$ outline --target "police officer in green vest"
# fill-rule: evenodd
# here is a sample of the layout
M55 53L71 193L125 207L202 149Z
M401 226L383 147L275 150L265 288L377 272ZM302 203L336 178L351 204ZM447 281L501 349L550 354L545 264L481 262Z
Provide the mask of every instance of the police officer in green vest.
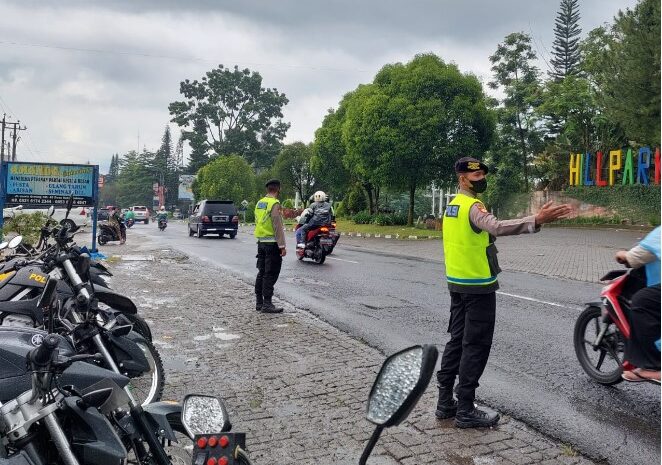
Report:
M284 310L279 307L275 307L272 301L274 286L280 274L282 259L286 254L286 246L283 225L278 197L281 185L279 180L273 179L266 183L267 195L259 200L255 208L255 228L254 235L258 243L257 258L258 273L255 284L256 304L256 310L265 313L279 313Z
M455 426L463 428L495 426L499 419L498 413L482 411L474 406L475 392L489 356L495 324L497 277L500 270L497 259L497 250L494 243L497 236L512 235L538 232L542 224L557 220L569 214L571 210L568 205L554 205L550 202L544 205L538 214L521 219L500 221L490 213L475 195L486 191L488 167L475 158L463 157L456 162L455 169L459 182L459 192L446 208L443 219L443 241L447 281L451 297L450 319L448 328L451 338L445 347L440 368L437 374L439 393L436 417L442 419L455 417ZM453 396L454 386L457 400Z

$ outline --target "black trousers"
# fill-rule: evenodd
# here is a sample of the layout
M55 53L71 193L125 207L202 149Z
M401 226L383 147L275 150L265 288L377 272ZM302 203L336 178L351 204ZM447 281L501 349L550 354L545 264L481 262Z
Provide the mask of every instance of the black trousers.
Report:
M456 392L458 401L458 410L472 410L475 397L475 392L489 356L492 343L495 324L496 302L496 296L494 292L486 294L471 294L451 292L451 314L448 328L451 338L445 347L437 377L440 388L451 395L457 377L459 376Z
M257 265L258 272L255 283L255 291L257 303L261 303L264 301L270 301L273 295L275 283L278 279L281 270L282 260L278 243L258 243L257 254Z
M660 308L661 300L661 289L659 285L644 288L633 294L630 317L631 331L631 338L625 343L625 359L637 367L652 370L659 371L661 356L655 345L655 341L660 340L661 318Z

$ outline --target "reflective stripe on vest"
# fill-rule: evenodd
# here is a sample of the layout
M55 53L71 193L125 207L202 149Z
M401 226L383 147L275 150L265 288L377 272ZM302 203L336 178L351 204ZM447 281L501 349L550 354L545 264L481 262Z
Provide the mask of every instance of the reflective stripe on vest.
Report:
M469 217L469 213L472 206L477 203L482 204L479 200L462 194L457 194L455 198L450 202L445 211L442 226L446 273L448 282L461 286L486 286L497 282L497 277L491 273L486 250L489 245L489 235L485 230L477 234L472 228Z
M255 208L255 226L254 237L260 242L276 242L275 233L271 219L271 212L275 204L279 204L278 199L266 196L259 200Z

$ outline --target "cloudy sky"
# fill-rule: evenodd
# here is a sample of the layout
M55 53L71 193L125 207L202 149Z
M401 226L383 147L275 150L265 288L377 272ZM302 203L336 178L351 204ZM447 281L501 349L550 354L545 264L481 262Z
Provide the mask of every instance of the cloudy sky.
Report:
M487 82L490 78L488 57L507 33L521 31L532 34L537 55L549 59L558 0L205 0L108 0L102 1L62 0L47 2L36 0L0 0L0 110L28 126L19 143L19 160L98 163L105 172L112 154L139 148L156 149L169 118L167 104L179 98L179 81L199 78L216 65L248 67L261 73L264 85L284 92L291 101L285 110L285 120L292 123L286 141L310 141L328 108L335 107L343 94L372 78L384 63L410 60L416 53L433 52ZM580 0L583 32L610 21L619 9L632 8L636 0ZM545 59L540 59L540 68L546 72Z

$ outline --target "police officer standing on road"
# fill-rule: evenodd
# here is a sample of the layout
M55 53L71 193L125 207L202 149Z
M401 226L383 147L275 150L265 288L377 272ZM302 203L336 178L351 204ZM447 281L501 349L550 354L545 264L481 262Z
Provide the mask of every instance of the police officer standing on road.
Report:
M552 222L569 214L572 209L567 205L554 205L550 202L544 205L537 215L520 219L501 221L488 212L481 201L476 198L476 194L484 192L487 186L488 167L475 158L463 157L454 164L459 183L459 192L446 208L443 220L443 240L447 280L451 297L450 319L448 329L452 339L445 346L440 369L437 374L439 394L436 417L442 419L455 417L455 426L463 428L495 426L499 420L498 414L477 409L474 405L475 392L487 362L491 348L495 323L497 276L500 270L497 259L497 250L494 244L495 236L514 235L539 232L541 224ZM456 388L457 402L452 395L457 376L459 381Z
M272 299L275 284L280 274L282 259L286 254L286 246L283 225L278 197L281 185L279 180L273 179L266 183L267 192L266 196L259 200L255 208L255 229L254 234L257 241L257 264L258 272L255 284L256 304L256 310L265 313L280 313L284 309L274 306Z

